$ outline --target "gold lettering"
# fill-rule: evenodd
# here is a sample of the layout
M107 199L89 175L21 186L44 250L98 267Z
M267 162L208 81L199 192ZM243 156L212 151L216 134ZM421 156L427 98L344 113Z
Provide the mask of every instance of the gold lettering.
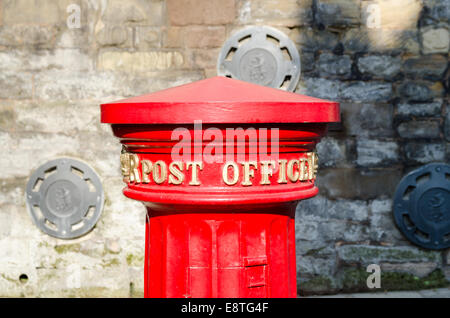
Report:
M123 152L125 153L121 153L120 158L121 168L121 172L124 178L124 182L128 183L129 182L130 170L130 158L129 153Z
M310 152L307 154L308 158L308 175L310 180L315 179L318 168L318 155L314 152Z
M252 170L251 171L250 166L253 166L256 170L257 168L257 162L255 161L251 161L247 162L244 162L240 163L244 166L243 180L241 184L241 185L246 186L252 186L252 182L250 181L250 177L254 178L254 170Z
M189 167L192 166L192 169L191 180L189 183L189 185L194 185L196 186L201 185L201 184L198 178L198 173L197 168L198 166L200 170L203 170L203 162L189 162L187 163L186 164L186 170L189 170Z
M279 177L277 182L281 184L283 184L287 183L286 174L286 168L287 160L285 159L280 159L279 162Z
M154 179L155 183L160 184L166 181L167 177L167 166L165 162L160 160L159 159L153 166L153 181ZM159 175L158 172L158 166L159 168Z
M261 168L262 166L261 173L261 180L260 184L263 185L269 185L271 184L269 178L270 175L271 177L273 173L272 169L269 169L269 165L275 166L275 162L273 161L261 161Z
M307 173L306 164L306 159L302 158L300 158L300 165L299 169L300 173L299 179L300 181L304 181L307 180Z
M141 181L141 179L140 174L138 169L139 163L139 157L136 155L138 154L130 154L129 157L130 155L129 161L130 159L130 182L140 183Z
M227 161L223 167L222 173L223 181L228 185L234 185L238 182L239 176L239 170L238 166L235 162L231 161L228 162ZM233 169L233 177L231 182L228 178L228 167L230 167L230 165Z
M177 185L182 184L185 178L185 177L182 171L184 167L183 163L179 161L174 161L176 162L171 162L169 166L169 170L171 174L169 175L168 182L169 184L173 184Z
M300 165L299 160L290 160L287 166L287 174L290 181L294 183L298 181L299 177L299 172L297 171L294 172L294 165L297 164L298 166Z
M141 161L142 171L142 182L145 183L150 183L149 175L152 171L152 167L153 165L152 161L148 160L143 160Z

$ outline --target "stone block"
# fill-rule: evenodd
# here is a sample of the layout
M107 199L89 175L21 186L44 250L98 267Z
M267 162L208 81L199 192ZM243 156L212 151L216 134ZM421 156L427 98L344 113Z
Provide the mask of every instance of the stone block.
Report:
M437 268L437 264L433 262L425 262L415 263L407 262L402 264L394 263L380 263L381 271L407 273L414 275L418 277L424 277L428 275L432 272Z
M366 202L358 200L344 200L340 199L336 200L329 200L324 197L319 195L311 199L300 201L296 210L296 222L301 223L306 220L307 222L314 221L320 222L338 220L347 220L357 222L368 221L368 206Z
M24 24L45 24L49 25L57 23L64 20L61 15L61 12L57 2L50 0L37 0L33 2L25 0L5 0L3 3L3 22L5 25Z
M200 48L221 47L226 40L225 35L226 37L225 27L221 26L215 27L211 27L193 26L185 29L184 37L185 45L190 48Z
M107 51L99 54L98 61L98 69L101 70L120 71L121 72L142 73L159 70L157 71L183 67L184 60L183 55L179 52L175 51L169 52L162 51L140 52L129 52Z
M401 138L440 138L440 126L438 121L432 120L410 120L412 121L403 122L397 127L397 131Z
M133 32L132 28L121 25L107 25L99 30L96 34L97 43L101 46L107 46L128 47L132 47Z
M193 53L193 66L196 67L203 69L214 68L216 67L220 49L196 49Z
M313 14L312 7L312 0L303 0L299 1L295 0L254 0L250 1L241 1L237 4L238 8L238 21L243 24L254 23L259 23L263 22L267 25L278 26L285 26L290 27L304 25L309 25L312 21Z
M304 28L295 28L290 32L289 37L303 49L311 51L324 50L333 50L339 42L339 38L337 34L326 30L319 30L308 27Z
M151 1L141 0L131 0L126 2L119 0L109 0L102 14L102 21L107 24L112 24L121 25L125 23L133 23L131 24L141 23L150 26L156 26L164 24L164 13L163 15L164 2L152 0Z
M439 117L441 114L442 100L430 103L421 103L417 104L407 103L400 103L397 107L396 115L400 117L412 117L410 116L419 117Z
M362 52L385 53L398 52L396 53L407 52L416 55L420 54L420 45L416 30L403 31L397 30L374 28L372 29L360 27L361 28L351 28L344 32L342 42L346 52Z
M432 28L426 28L421 30L422 52L424 54L447 53L449 52L450 42L450 36L448 28L436 28L430 27Z
M50 101L51 100L62 100L66 101L86 99L102 100L109 99L113 100L124 96L124 92L126 88L120 77L116 76L112 73L104 72L72 72L51 70L51 71L41 73L36 75L35 96L39 99ZM54 81L56 77L59 81Z
M377 198L384 195L388 196L392 196L398 183L402 177L402 170L392 167L380 169L368 169L362 170L350 168L341 168L325 169L319 170L319 174L316 182L319 189L319 194L334 198L339 198L365 200Z
M407 81L397 87L397 94L404 99L408 101L415 102L428 102L432 101L434 97L440 97L441 93L440 90L439 85L432 87L431 83L425 82L415 82Z
M320 77L324 77L339 78L343 79L350 78L351 74L351 70L352 62L350 57L346 55L341 56L327 53L322 53L319 58L318 63L318 69Z
M171 48L176 48L183 47L184 45L184 32L185 28L182 27L172 26L168 28L164 35L163 44L164 47Z
M360 10L361 2L358 0L318 0L316 4L316 21L321 24L325 26L340 27L344 27L352 25L358 25L361 21L361 14Z
M393 57L385 55L377 56L379 55L373 55L364 57L358 59L358 67L359 71L363 74L373 76L374 78L391 80L400 73L401 65L401 59L398 57Z
M357 159L356 161L357 165L366 167L375 166L383 166L390 165L399 161L399 148L397 143L393 141L385 141L370 139L358 139L356 148L357 152Z
M199 25L203 24L210 25L219 25L231 23L234 21L236 15L235 8L235 0L168 0L166 4L168 18L171 25L181 25L181 26L194 24L195 25Z
M444 126L444 131L445 139L448 141L450 141L450 107L448 104L447 106L445 119Z
M437 264L441 262L441 257L439 251L428 251L420 249L417 247L408 247L406 246L392 247L365 245L343 245L338 247L338 257L341 261L349 263L355 263L370 264L372 263L379 264L383 262L396 264L401 263L413 262L417 263L422 262Z
M343 141L328 137L325 137L318 143L316 147L319 158L319 167L329 167L344 164L346 159L346 152L347 146L345 142Z
M33 91L32 75L28 73L22 72L24 73L5 71L0 73L0 99L29 99L32 97Z
M341 103L342 122L344 126L347 135L360 137L390 137L394 135L394 132L392 124L393 118L393 108L391 104L351 103Z
M297 93L304 94L309 96L331 100L336 100L340 98L341 92L343 86L342 82L334 80L329 80L320 78L303 77L303 81L300 81L299 86L296 91Z
M342 90L342 99L358 102L382 102L389 101L392 97L392 86L390 83L376 82L363 82L359 81L357 82L351 83L344 86Z
M431 55L423 57L411 58L407 59L403 64L403 70L404 74L410 78L415 79L438 80L442 78L447 67L448 63L448 59L441 55Z
M54 39L58 31L56 27L52 26L28 25L13 25L11 26L3 26L0 30L0 46L13 47L24 47L36 49L48 49L53 48L55 43Z
M162 30L159 28L144 26L136 26L135 46L139 49L146 50L146 49L157 48L161 47Z
M446 148L445 144L439 143L424 143L412 142L406 144L404 150L405 156L407 160L416 163L424 164L432 162L441 162L445 161L446 152Z

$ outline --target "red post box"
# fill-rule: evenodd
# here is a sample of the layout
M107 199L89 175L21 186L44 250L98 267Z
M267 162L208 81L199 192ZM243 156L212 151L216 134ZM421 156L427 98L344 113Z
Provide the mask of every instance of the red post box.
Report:
M318 166L315 146L326 132L328 122L339 122L339 105L335 102L313 98L223 77L215 77L146 95L101 105L101 122L111 124L113 133L124 146L120 157L123 176L127 185L124 190L125 196L143 202L147 208L148 218L146 230L145 283L145 297L297 297L294 216L298 201L315 196L318 190L314 183Z

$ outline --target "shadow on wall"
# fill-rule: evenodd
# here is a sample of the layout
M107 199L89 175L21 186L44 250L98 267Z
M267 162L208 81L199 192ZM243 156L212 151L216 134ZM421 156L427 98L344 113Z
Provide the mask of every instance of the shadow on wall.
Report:
M296 216L297 258L299 293L304 294L368 291L366 266L372 263L380 264L382 272L382 289L396 290L437 287L447 284L446 280L450 280L449 251L428 251L417 247L405 239L395 225L392 213L392 200L398 181L409 171L430 162L449 162L450 158L450 123L448 107L450 1L424 0L311 0L310 16L300 22L300 27L289 28L289 35L298 44L302 61L302 76L296 92L316 97L339 101L341 105L342 122L331 127L328 135L318 146L320 168L317 181L320 192L318 197L299 203Z

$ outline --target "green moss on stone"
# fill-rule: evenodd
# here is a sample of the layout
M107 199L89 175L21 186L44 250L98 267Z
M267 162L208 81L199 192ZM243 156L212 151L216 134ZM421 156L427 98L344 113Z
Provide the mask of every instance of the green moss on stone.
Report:
M309 280L304 282L300 281L300 287L301 293L312 293L316 292L319 293L332 290L333 288L333 284L330 278L325 276L320 275L322 276L316 276Z
M109 260L104 260L102 265L103 267L104 268L109 267L116 266L120 265L120 260L118 258L114 258Z
M141 266L144 261L144 256L142 255L127 254L126 258L128 266Z
M425 277L421 278L410 273L398 272L381 272L381 290L386 291L415 290L446 287L450 285L441 270L437 269ZM360 268L354 268L352 269L345 269L342 278L342 287L345 292L360 291L378 291L375 289L369 289L367 286L367 278L371 274Z
M69 252L80 252L81 246L80 248L80 244L65 244L63 245L58 245L54 246L55 251L59 254L61 254Z

